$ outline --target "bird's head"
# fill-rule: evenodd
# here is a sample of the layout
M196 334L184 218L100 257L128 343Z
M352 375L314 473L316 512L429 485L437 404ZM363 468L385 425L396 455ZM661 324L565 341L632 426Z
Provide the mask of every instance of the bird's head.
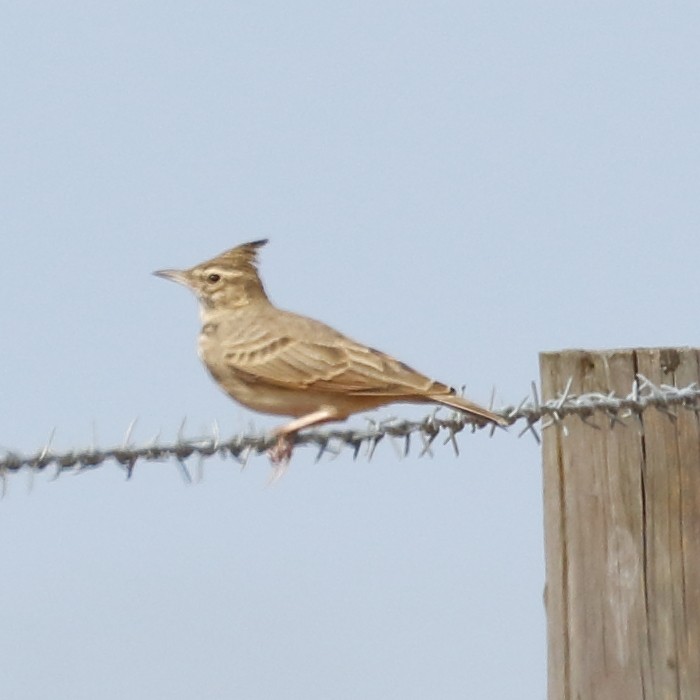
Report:
M239 308L256 301L267 301L267 296L257 271L257 249L268 243L266 239L243 244L227 251L212 259L186 270L169 269L157 271L154 275L182 284L192 290L198 298L204 310L222 310Z

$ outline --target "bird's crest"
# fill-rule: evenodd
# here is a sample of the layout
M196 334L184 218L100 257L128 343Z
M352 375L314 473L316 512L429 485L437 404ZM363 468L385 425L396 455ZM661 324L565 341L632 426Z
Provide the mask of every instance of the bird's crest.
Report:
M200 266L209 266L213 264L217 264L223 267L250 274L256 277L258 276L257 267L258 262L257 253L258 249L267 244L269 239L264 239L242 244L227 251Z

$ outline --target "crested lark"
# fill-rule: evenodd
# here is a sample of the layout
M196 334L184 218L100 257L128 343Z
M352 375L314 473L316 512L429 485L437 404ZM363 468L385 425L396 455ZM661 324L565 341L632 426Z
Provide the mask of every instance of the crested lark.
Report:
M187 286L199 298L202 327L199 339L199 355L209 372L226 393L245 406L259 412L291 416L294 420L277 429L278 442L271 452L272 462L285 464L291 455L293 435L301 429L327 422L343 420L352 414L396 402L441 404L465 413L480 423L490 422L502 426L509 424L504 418L457 395L453 388L430 379L390 356L354 341L321 322L276 308L268 299L257 271L257 250L268 241L261 240L241 245L187 270L162 270L154 274Z

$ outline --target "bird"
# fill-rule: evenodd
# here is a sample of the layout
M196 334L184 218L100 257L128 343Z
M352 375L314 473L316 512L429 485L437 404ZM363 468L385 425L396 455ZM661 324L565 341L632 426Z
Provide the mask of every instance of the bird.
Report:
M301 430L326 423L344 420L353 414L395 403L434 404L445 406L465 414L478 425L492 424L504 427L509 424L506 418L460 396L454 388L431 379L390 355L356 341L320 321L278 308L269 300L258 271L258 250L269 242L265 239L242 244L188 269L165 269L152 273L190 288L199 301L201 324L197 353L211 376L228 395L242 405L257 412L292 417L291 421L273 430L276 441L269 453L272 464L287 465L292 453L294 436Z

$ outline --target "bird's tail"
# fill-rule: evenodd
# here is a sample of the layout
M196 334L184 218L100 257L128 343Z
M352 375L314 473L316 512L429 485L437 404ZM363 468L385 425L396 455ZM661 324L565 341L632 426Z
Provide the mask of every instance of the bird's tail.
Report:
M439 395L433 395L428 398L433 401L465 413L469 415L495 424L504 427L508 426L509 422L503 417L494 413L491 411L454 394L443 394Z

